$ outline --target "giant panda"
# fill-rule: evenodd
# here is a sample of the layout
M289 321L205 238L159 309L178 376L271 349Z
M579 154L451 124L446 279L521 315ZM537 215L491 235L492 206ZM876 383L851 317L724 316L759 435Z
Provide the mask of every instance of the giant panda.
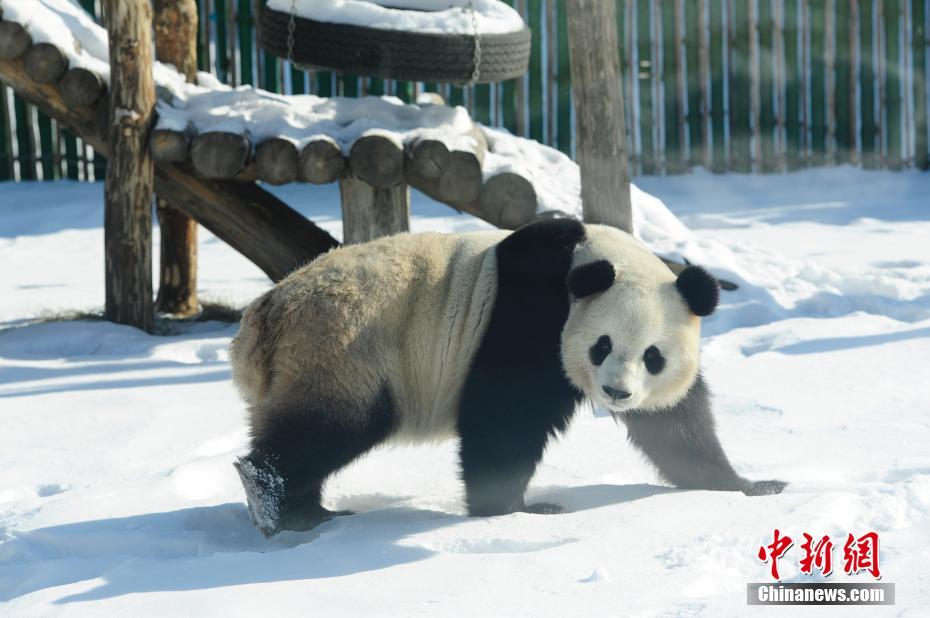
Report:
M511 233L499 231L462 234L404 234L332 250L288 276L246 308L230 354L234 380L249 408L252 450L235 464L245 488L251 519L266 537L283 530L306 530L337 515L321 506L322 488L328 477L374 447L389 441L420 442L458 436L461 472L469 515L488 516L516 512L559 512L557 505L525 505L523 495L549 440L564 431L583 398L606 408L627 426L629 440L649 458L663 478L678 487L742 491L747 494L778 493L785 484L778 481L749 482L734 472L716 436L706 387L699 373L700 318L714 311L719 297L717 281L700 267L689 266L677 275L631 236L612 227L555 219L531 223Z

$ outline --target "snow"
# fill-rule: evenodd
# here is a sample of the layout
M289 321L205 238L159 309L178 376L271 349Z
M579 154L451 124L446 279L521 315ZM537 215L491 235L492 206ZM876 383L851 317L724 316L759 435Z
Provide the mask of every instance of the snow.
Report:
M926 368L930 363L930 216L926 206L930 175L833 169L772 176L639 177L633 198L639 234L653 249L682 254L741 284L738 291L723 293L721 311L705 321L701 364L713 389L720 436L735 467L750 479L780 478L792 482L783 495L753 498L731 493L675 490L660 483L607 415L581 410L566 436L551 445L529 489L529 499L562 505L567 514L467 518L462 507L454 444L380 449L337 476L326 489L326 507L356 511L305 533L284 533L267 541L251 524L233 462L248 449L244 407L230 381L227 346L237 326L213 321L176 325L172 335L148 336L125 326L67 318L68 312L100 311L103 295L102 188L101 184L0 184L0 526L0 614L12 616L99 615L358 615L381 616L746 615L745 584L770 578L755 553L777 528L797 539L803 531L839 539L875 529L881 536L882 581L896 583L897 606L882 608L804 608L807 615L924 615L930 600L930 582L925 575L930 529L930 466ZM270 286L259 270L201 229L200 285L202 297L242 305ZM337 187L293 185L274 191L340 237ZM461 231L489 226L413 193L413 230ZM798 574L798 545L779 564L787 581L812 581ZM833 565L841 572L841 547Z
M501 34L517 32L525 27L522 18L513 8L498 0L269 0L267 7L288 14L294 13L298 16L324 22L344 24L387 30L399 30L417 33L435 33L461 35L474 35L476 28L479 35Z

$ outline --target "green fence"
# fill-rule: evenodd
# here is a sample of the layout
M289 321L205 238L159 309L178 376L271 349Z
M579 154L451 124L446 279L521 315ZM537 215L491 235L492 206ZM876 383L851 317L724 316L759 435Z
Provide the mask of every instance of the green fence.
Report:
M774 172L806 167L850 163L869 168L928 168L928 50L927 27L930 0L617 0L617 23L627 116L628 149L634 174L680 173L698 165L715 171ZM475 119L574 153L573 116L564 0L508 0L524 17L534 33L530 69L524 78L468 88L302 71L256 48L256 18L263 0L200 0L199 66L228 84L254 84L270 91L334 96L393 95L410 102L422 91L437 91L451 104L466 106ZM87 146L2 87L0 91L0 179L101 179L105 163ZM99 0L80 0L89 11L99 10Z

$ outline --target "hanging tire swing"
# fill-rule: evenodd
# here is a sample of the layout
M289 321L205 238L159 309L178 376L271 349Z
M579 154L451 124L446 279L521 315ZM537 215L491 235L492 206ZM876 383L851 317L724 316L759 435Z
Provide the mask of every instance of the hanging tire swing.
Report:
M467 84L496 82L521 76L527 71L530 56L531 32L526 26L511 32L479 33L475 14L470 15L474 30L471 34L456 33L415 32L317 20L297 15L295 11L287 12L266 7L262 12L259 45L267 52L304 67L397 80ZM390 8L401 17L418 15L424 11ZM478 11L470 4L463 11Z

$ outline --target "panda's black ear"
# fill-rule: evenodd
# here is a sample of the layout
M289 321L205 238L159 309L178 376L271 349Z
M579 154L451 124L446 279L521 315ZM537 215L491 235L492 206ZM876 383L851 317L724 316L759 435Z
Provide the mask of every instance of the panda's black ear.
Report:
M712 314L718 305L719 299L719 285L716 278L699 266L689 265L679 273L675 286L684 298L692 313L702 317Z
M615 279L615 271L613 266L608 260L600 260L576 267L569 272L568 279L568 286L571 293L576 299L582 298L605 291L612 285Z

